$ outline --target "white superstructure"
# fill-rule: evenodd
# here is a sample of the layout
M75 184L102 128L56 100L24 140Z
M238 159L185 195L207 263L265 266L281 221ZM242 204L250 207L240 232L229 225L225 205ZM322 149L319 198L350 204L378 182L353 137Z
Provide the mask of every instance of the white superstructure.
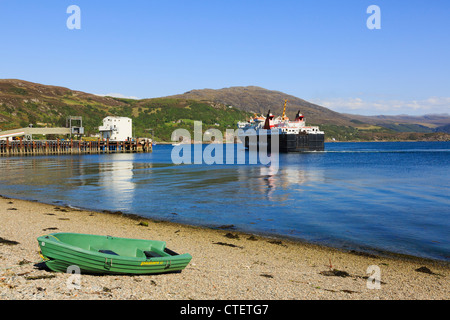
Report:
M286 134L297 134L301 133L312 134L324 134L324 132L320 130L318 126L306 126L304 117L299 111L297 114L294 121L290 121L287 117L279 117L275 118L270 112L267 117L262 116L256 117L247 122L238 122L237 126L245 132L249 129L253 129L257 132L263 133L263 130L269 130L273 133Z
M122 141L131 140L132 136L132 119L125 117L109 116L103 119L103 125L99 127L100 137L105 140L108 139L112 141Z

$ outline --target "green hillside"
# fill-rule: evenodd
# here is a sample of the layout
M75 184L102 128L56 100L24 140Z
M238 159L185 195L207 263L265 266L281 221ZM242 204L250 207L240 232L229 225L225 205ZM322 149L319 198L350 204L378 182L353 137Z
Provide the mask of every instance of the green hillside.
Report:
M236 122L247 119L251 114L235 108L229 108L222 104L210 102L170 98L160 98L137 100L103 97L61 87L49 86L18 80L0 80L0 130L6 130L25 127L31 124L36 127L65 127L67 116L82 116L86 135L98 133L98 128L102 123L103 118L110 115L129 117L133 119L134 135L138 137L150 137L152 134L157 141L170 141L172 132L178 128L192 129L194 120L203 121L203 129L214 128L224 131L228 128L236 128Z
M36 127L65 127L67 116L82 116L86 136L98 133L98 128L106 116L125 116L133 119L134 137L154 137L156 141L170 141L172 132L177 128L189 129L192 133L194 121L202 121L204 131L213 127L223 132L227 129L236 129L236 123L247 119L256 113L265 115L269 109L277 116L281 115L284 99L288 99L287 114L290 118L299 110L304 114L308 125L319 125L328 141L433 140L450 140L449 129L450 117L445 115L430 115L418 117L404 116L377 116L373 117L342 114L283 93L258 87L235 87L215 90L211 89L195 90L169 97L135 100L100 96L57 86L53 86L12 79L0 79L0 130L16 129L32 124Z
M249 118L251 114L235 108L230 108L220 104L211 103L192 100L169 98L159 98L140 100L133 100L114 98L118 101L125 103L125 105L113 111L118 115L125 116L132 118L135 129L135 136L147 136L149 132L153 132L156 139L160 141L170 141L172 132L177 129L182 128L187 129L193 133L194 121L201 121L204 131L210 128L215 128L223 132L227 129L235 129L237 122Z

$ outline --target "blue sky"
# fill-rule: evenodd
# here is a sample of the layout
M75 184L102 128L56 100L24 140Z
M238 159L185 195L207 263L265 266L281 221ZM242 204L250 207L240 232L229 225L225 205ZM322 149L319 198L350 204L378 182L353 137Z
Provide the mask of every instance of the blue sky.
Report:
M53 85L57 85L96 94L112 94L143 98L171 95L194 89L255 85L284 92L325 106L337 111L364 114L407 114L450 113L450 0L419 1L343 0L272 1L234 0L159 1L147 0L120 1L50 0L32 1L0 0L0 78L13 78ZM81 30L71 30L66 27L67 8L74 4L81 8ZM369 30L366 25L368 5L378 5L381 11L381 30Z

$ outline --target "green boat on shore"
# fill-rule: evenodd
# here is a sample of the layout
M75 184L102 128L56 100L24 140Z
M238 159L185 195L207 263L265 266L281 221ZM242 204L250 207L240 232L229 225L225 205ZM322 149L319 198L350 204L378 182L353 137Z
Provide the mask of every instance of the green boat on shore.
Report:
M164 241L133 239L97 235L70 233L55 233L44 235L37 238L41 251L42 258L48 268L54 271L62 272L66 272L68 267L75 265L79 267L81 273L96 274L149 274L173 272L179 272L185 268L192 258L191 254L178 254L167 248Z

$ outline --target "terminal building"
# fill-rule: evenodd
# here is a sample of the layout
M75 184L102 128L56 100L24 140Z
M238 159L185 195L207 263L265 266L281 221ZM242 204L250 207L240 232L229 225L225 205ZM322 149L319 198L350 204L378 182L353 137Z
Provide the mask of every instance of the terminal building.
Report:
M125 117L113 116L109 116L103 119L103 125L99 127L100 138L103 140L118 141L124 141L131 140L133 136L132 133L132 119Z

